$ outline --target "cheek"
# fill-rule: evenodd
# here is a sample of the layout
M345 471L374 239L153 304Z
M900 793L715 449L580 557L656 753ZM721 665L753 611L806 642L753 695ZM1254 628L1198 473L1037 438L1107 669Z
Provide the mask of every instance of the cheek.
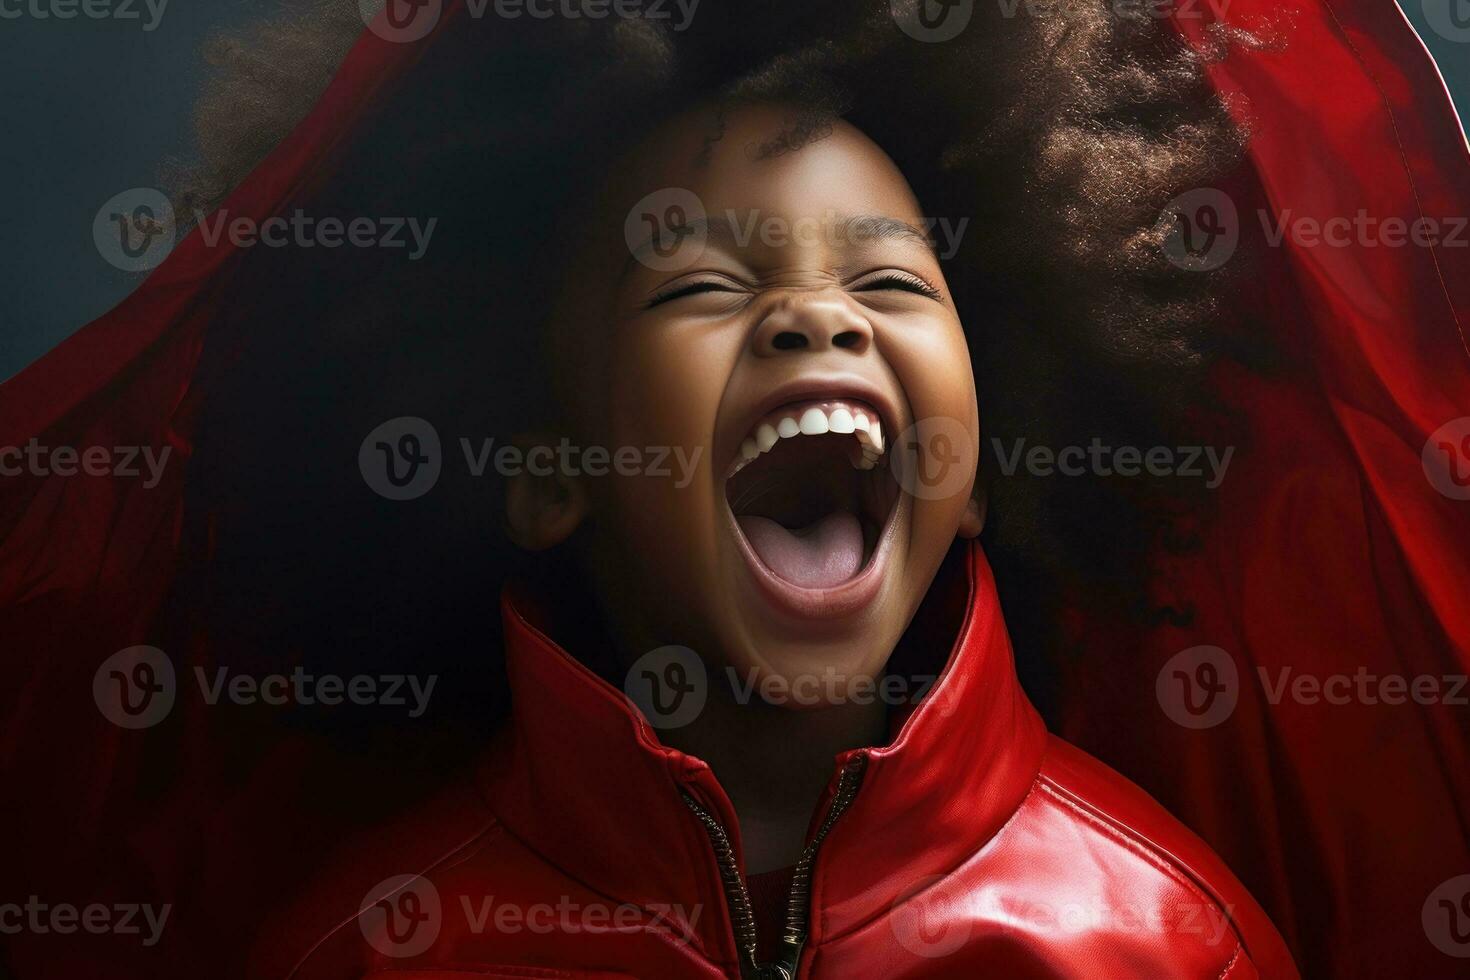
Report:
M611 534L636 551L638 562L671 587L690 584L692 557L714 555L722 529L722 501L714 475L710 448L720 400L732 366L728 344L690 330L648 328L640 338L614 344L604 369L609 371L608 398L601 426L613 455L624 447L628 459L639 458L645 472L613 472L603 484Z
M928 480L925 493L916 494L914 516L916 533L921 539L931 534L947 546L972 491L979 459L980 429L974 379L967 345L958 322L949 322L925 331L912 331L884 352L904 389L913 416L899 443L918 455L914 465L922 468Z
M978 445L978 409L970 356L962 329L956 321L949 320L924 328L895 331L889 343L884 345L883 354L895 372L908 400L913 416L910 423L928 420L941 429L961 428L969 434L968 444L973 451Z
M655 327L640 332L642 336L614 345L605 368L610 372L609 396L603 425L613 442L629 446L678 448L689 454L700 447L702 465L708 463L707 455L722 392L731 371L727 358L709 341L702 342L692 331L664 330Z

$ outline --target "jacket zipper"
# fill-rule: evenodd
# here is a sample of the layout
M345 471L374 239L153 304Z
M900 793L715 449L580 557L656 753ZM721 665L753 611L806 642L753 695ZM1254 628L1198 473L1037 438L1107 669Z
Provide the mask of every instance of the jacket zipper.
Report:
M786 925L782 936L780 953L774 962L763 964L758 961L756 925L748 888L736 862L728 833L713 815L685 792L684 801L706 829L719 868L740 960L741 980L794 980L809 929L811 874L819 848L855 797L860 784L866 761L866 755L857 755L843 768L826 817L800 856L794 868L787 906Z

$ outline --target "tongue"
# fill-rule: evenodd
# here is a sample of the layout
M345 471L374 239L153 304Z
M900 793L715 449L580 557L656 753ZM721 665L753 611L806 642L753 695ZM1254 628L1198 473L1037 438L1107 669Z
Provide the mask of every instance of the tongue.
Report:
M790 583L806 588L833 588L854 577L861 567L864 544L860 522L855 514L838 511L804 528L789 530L770 518L751 515L737 518L740 527L760 559L776 574Z

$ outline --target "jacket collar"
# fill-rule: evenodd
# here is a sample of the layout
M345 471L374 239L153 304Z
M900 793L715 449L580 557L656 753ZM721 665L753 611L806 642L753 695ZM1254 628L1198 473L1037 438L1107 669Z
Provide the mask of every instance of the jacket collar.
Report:
M706 763L661 744L653 728L624 695L554 643L536 623L531 599L510 587L501 599L512 715L483 772L491 805L507 830L566 874L619 901L652 906L703 906L694 934L708 957L724 963L736 960L718 871L706 832L682 800L687 792L729 828L736 818ZM980 548L960 545L931 591L959 587L948 614L953 645L942 674L919 704L895 721L896 735L887 746L856 749L837 758L834 773L859 753L867 758L858 794L821 847L811 885L814 904L809 944L819 944L865 922L913 890L916 880L952 871L992 838L1025 798L1040 767L1046 736L1043 724L1019 687L990 569Z

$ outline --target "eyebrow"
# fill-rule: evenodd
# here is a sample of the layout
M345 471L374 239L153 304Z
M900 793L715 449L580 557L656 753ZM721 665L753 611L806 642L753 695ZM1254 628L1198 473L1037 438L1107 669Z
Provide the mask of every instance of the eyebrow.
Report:
M935 243L925 229L894 217L875 214L857 214L843 217L839 222L844 237L851 240L906 240L924 247L932 252L936 252Z
M938 258L936 245L925 229L898 218L879 214L866 213L835 216L821 221L822 228L832 228L837 241L852 244L886 241L903 241L919 245ZM704 233L707 241L738 249L750 245L759 235L760 220L742 222L728 212L713 219L703 216L690 219L672 229L684 234ZM624 264L620 278L653 249L656 235L651 234L632 250ZM788 237L795 222L782 218Z

